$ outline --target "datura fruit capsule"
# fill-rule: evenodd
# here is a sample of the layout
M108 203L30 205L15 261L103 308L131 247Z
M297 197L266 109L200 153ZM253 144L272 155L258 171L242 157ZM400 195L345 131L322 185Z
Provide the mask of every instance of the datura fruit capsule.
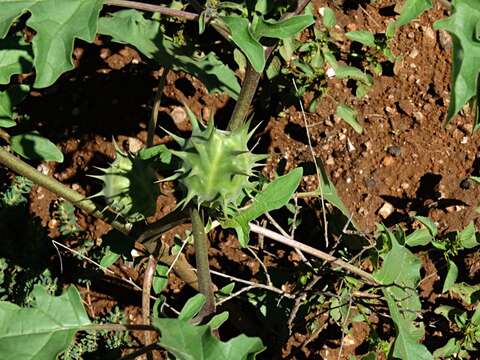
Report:
M258 155L250 152L247 144L253 132L248 131L249 123L233 131L225 131L215 128L211 118L206 127L198 122L194 114L187 108L192 126L191 138L185 139L172 135L177 143L181 146L181 150L177 151L171 150L172 154L181 159L181 166L169 180L177 178L187 194L178 205L183 206L192 201L198 206L202 206L221 209L225 212L227 208L237 204L246 194L254 189L256 183L249 181L255 174L254 168L260 166L259 161L265 159L266 155Z
M106 199L107 204L111 210L124 218L129 222L136 222L154 214L156 209L156 200L160 193L155 173L147 161L142 159L136 154L122 152L114 141L116 151L115 158L111 166L105 169L97 168L105 173L102 175L89 175L103 181L103 190L91 197L102 196Z

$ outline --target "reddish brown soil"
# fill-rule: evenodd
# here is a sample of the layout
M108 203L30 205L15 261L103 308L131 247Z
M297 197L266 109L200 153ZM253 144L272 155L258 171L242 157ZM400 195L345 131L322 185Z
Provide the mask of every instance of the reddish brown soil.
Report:
M451 66L449 37L432 29L433 22L447 14L438 5L411 24L402 28L392 45L394 53L402 58L395 67L376 78L373 87L365 98L356 100L346 81L329 80L327 95L320 100L316 112L306 114L315 156L322 160L340 196L352 213L354 220L364 233L375 231L375 224L382 221L389 226L400 223L408 227L412 225L410 218L415 215L431 216L443 231L463 228L467 223L478 218L474 210L480 195L480 186L462 181L479 171L477 153L480 143L479 135L471 136L472 120L467 107L446 129L442 126L449 100L450 66ZM95 173L95 166L104 166L114 155L111 135L123 146L132 138L145 142L148 107L156 90L159 72L136 64L140 58L134 50L98 40L95 46L79 46L75 52L75 62L81 66L58 85L43 92L33 92L24 109L38 125L39 130L57 142L66 156L65 164L43 166L46 171L84 194L93 195L99 188L99 183L85 175ZM305 322L314 320L323 329L318 332L307 330L302 318L299 326L269 358L312 359L346 359L356 354L370 331L364 324L354 323L350 334L342 334L340 330L329 325L328 320L319 309L318 313L307 314ZM265 173L272 177L276 166L283 158L287 170L302 165L308 171L301 188L305 191L314 190L318 184L312 166L312 155L305 134L305 121L296 104L292 104L281 116L272 115L262 135L271 155ZM176 132L188 131L189 126L180 107L184 103L207 120L211 111L228 113L232 107L225 96L211 96L199 81L188 75L171 73L168 77L161 109L160 121L162 126ZM218 233L212 239L211 268L250 280L256 280L261 266L249 252L239 249L234 236ZM315 8L328 5L337 9L338 32L360 29L382 32L393 16L382 15L393 2L384 0L343 12L332 1L314 1ZM281 248L269 249L262 259L269 268L289 273L283 285L292 285L300 260L292 251ZM36 187L31 194L31 210L50 230L51 236L58 236L54 224L50 223L54 196ZM425 278L420 287L421 297L432 303L438 295L434 286L438 278L436 265L426 254L423 258ZM333 116L337 102L343 102L357 109L364 132L360 136L347 125ZM77 212L81 227L99 244L109 229L105 224ZM112 298L85 289L83 293L90 312L98 314L113 306ZM229 309L238 310L239 330L231 324L231 334L248 329L257 336L258 319L236 303ZM157 201L157 214L148 221L156 220L175 206L172 184L162 184L162 194ZM169 291L185 297L190 293L173 275ZM137 302L127 307L129 319L136 323L141 320ZM479 271L475 254L466 260L472 277ZM383 218L378 211L388 201L395 211ZM160 130L155 139L155 143L166 143L172 139ZM142 277L136 269L128 275L139 284ZM170 243L179 229L175 229L164 238ZM392 329L375 319L378 324L388 333ZM314 208L321 206L315 201L306 201ZM265 338L273 338L273 332L264 331ZM113 270L121 276L122 270L120 265ZM349 48L345 45L341 52L347 53ZM312 96L307 95L304 100L307 104ZM124 304L124 299L113 299Z

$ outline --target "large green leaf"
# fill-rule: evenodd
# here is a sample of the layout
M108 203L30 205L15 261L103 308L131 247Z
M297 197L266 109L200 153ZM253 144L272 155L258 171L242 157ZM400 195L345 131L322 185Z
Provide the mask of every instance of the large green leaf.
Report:
M262 72L265 66L265 57L264 48L254 36L250 29L250 23L248 19L236 16L224 16L220 18L230 31L230 38L235 43L248 59L253 68L258 72Z
M63 153L49 140L41 136L37 133L32 132L13 136L10 140L12 150L23 157L29 159L63 162Z
M212 92L227 92L232 98L237 99L240 91L240 86L234 72L221 62L213 52L201 56L196 54L193 50L187 47L180 48L169 39L162 35L159 21L148 20L143 17L142 13L136 10L123 10L106 17L101 17L98 22L98 33L111 36L113 41L132 45L146 57L166 66L192 74L204 83L208 90Z
M14 20L27 11L31 13L31 17L27 21L27 25L34 29L37 33L33 39L34 64L37 74L34 86L39 88L48 86L54 83L63 72L73 69L72 56L73 46L75 38L81 39L88 42L92 42L95 36L97 28L97 21L103 2L102 0L25 0L21 1L15 0L0 0L0 38L3 38Z
M264 350L263 342L258 338L251 338L242 334L226 342L222 342L216 337L212 335L211 327L207 325L196 326L191 324L186 320L174 319L153 319L153 325L160 330L161 336L158 343L179 360L216 360L220 359L237 360L255 359L256 355Z
M383 259L382 266L374 275L378 282L385 285L383 292L388 305L391 317L395 324L397 331L397 337L395 341L393 353L394 356L404 360L433 359L432 355L428 351L425 346L418 343L424 332L422 327L417 327L415 323L416 316L416 312L421 309L421 305L419 297L416 291L416 287L420 279L421 260L405 247L400 244L393 233L386 228L385 226L381 225L382 235L386 241L390 244L390 249Z
M33 59L31 45L24 42L22 38L11 36L0 41L0 84L8 84L12 75L23 73L31 71Z
M16 122L13 119L14 111L14 106L18 105L28 94L29 88L27 85L16 85L18 86L13 86L3 92L0 92L0 127L8 127L15 126Z
M389 24L387 28L386 35L390 38L394 36L397 29L406 24L417 17L426 10L432 7L432 0L406 0L401 10L400 15L396 21Z
M451 120L469 100L473 98L477 92L478 77L480 72L480 42L475 37L476 29L480 15L480 2L477 0L452 0L452 15L446 19L440 20L434 23L434 29L443 29L449 32L452 36L453 49L452 72L451 98L448 110L447 122Z
M270 20L265 20L260 17L255 25L253 33L257 38L266 37L274 38L279 39L283 39L291 37L295 35L306 28L314 23L314 19L312 15L302 15L298 16L294 16L287 19L278 21Z
M247 246L248 242L249 227L248 223L267 212L278 209L286 205L297 188L302 178L303 168L296 168L289 173L276 179L267 185L263 191L257 194L253 200L251 205L246 208L239 211L228 219L222 222L222 227L227 228L234 228L237 233L239 241L242 246Z
M27 360L52 360L70 344L76 331L81 327L89 325L90 321L85 311L79 294L75 287L71 286L63 295L56 297L49 295L43 287L36 285L32 293L35 300L35 306L31 308L22 308L12 303L6 302L0 302L0 357L4 359Z
M433 360L433 356L424 345L417 343L423 335L423 332L413 326L410 320L409 320L403 316L396 302L388 292L384 292L389 309L390 315L395 325L398 334L394 346L393 354L394 358L405 360Z

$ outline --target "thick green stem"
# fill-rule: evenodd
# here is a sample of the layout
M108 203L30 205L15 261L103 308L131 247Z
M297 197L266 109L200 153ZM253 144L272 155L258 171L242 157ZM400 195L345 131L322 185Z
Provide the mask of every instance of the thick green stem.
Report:
M247 64L245 76L239 96L231 117L228 124L228 130L234 130L242 126L248 114L248 111L258 86L261 75L261 73L255 71L249 61ZM282 20L292 16L295 16L301 13L309 3L311 0L302 0L298 2L296 10L292 13L287 13L282 16ZM267 61L275 48L276 44L269 47L265 50L264 56Z
M129 234L130 227L113 219L114 215L102 213L92 201L56 180L43 174L20 159L12 155L7 151L0 147L0 163L17 173L29 179L33 182L62 197L87 213L111 224L113 228L125 234ZM184 257L180 257L176 262L176 257L169 254L169 246L157 239L158 235L170 229L176 225L185 222L185 216L183 212L174 212L169 214L156 223L152 224L152 230L145 230L138 240L146 241L145 245L149 248L156 249L156 241L161 242L158 260L169 265L174 264L174 270L177 275L189 285L197 289L197 278L195 273ZM168 220L172 220L171 224Z
M261 74L254 70L252 66L248 62L246 72L239 97L234 109L228 125L228 130L234 130L242 126L247 116L249 108L255 94L261 75Z
M118 221L114 220L114 215L109 213L100 211L94 202L53 178L45 175L40 172L20 159L11 154L3 148L0 147L0 163L17 173L27 178L36 184L43 187L70 202L74 205L88 213L111 224L112 227L123 233L127 234L130 231L129 226Z
M208 240L205 231L203 221L198 210L195 206L191 206L190 212L192 223L192 230L194 241L195 252L199 290L206 298L206 302L197 318L199 320L215 312L215 302L211 277L209 266L208 249Z

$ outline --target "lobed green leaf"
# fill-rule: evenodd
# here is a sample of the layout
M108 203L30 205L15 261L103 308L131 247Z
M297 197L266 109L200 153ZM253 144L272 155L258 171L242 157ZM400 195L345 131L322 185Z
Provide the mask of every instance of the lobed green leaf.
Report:
M49 140L41 136L37 133L32 132L13 136L10 140L11 144L10 144L13 151L25 158L30 159L49 161L63 162L63 153Z
M216 337L212 335L212 328L208 325L195 326L184 320L174 319L157 319L153 319L153 325L160 330L161 336L158 343L179 360L216 360L220 359L239 360L255 359L257 354L263 351L265 348L259 338L251 338L242 334L226 342L222 342Z
M13 121L14 111L14 107L23 101L29 92L29 86L25 85L15 85L17 86L12 86L5 91L0 93L0 127L11 127L16 125L16 121Z
M80 295L75 287L70 286L63 295L56 297L49 295L44 287L36 285L32 293L36 304L31 308L22 308L12 303L6 302L0 302L0 354L9 358L19 360L52 360L71 343L76 332L82 327L89 325L90 321L82 303Z
M52 85L61 74L73 68L72 56L74 40L77 38L91 43L96 35L98 17L103 4L103 0L26 0L22 1L12 0L1 0L0 5L1 9L0 16L0 39L6 35L13 21L27 11L32 14L26 24L37 32L32 41L34 57L34 66L37 72L34 86L40 88Z
M32 48L30 44L25 43L21 37L11 36L0 41L0 84L8 84L12 75L29 72L32 68L33 58Z
M173 69L183 71L193 75L203 82L210 92L225 92L236 100L240 92L240 86L234 72L222 62L218 58L213 52L200 56L195 54L193 49L186 47L178 47L174 42L163 35L160 28L160 22L145 19L141 12L134 10L123 10L99 19L98 24L98 33L112 37L113 41L134 46L138 51L148 58Z
M446 122L449 122L461 109L465 104L477 94L478 77L480 72L480 43L474 36L480 16L480 3L476 0L452 0L452 15L445 19L440 20L434 23L434 29L444 29L452 35L453 49L451 95Z
M420 279L420 273L421 263L418 257L413 254L405 247L400 244L393 233L381 224L380 229L390 244L390 250L384 257L381 268L373 275L381 284L385 285L383 292L388 305L391 317L395 324L397 332L397 337L394 344L393 352L393 356L401 359L412 360L433 360L433 357L424 345L418 343L423 336L424 331L422 327L417 327L415 323L416 316L415 312L421 310L421 305L419 297L416 291L416 287Z

